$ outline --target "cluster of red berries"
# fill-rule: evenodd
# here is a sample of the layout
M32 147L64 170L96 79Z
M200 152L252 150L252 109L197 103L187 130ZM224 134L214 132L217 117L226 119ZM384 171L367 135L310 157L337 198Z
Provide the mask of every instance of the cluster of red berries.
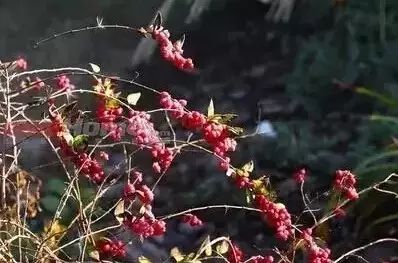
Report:
M98 107L97 108L96 112L96 116L101 125L102 128L109 133L109 138L115 141L120 141L122 136L123 129L117 125L117 120L122 116L123 112L123 108L120 106L107 107L106 103L106 99L101 98L101 100Z
M155 129L153 124L150 120L150 115L145 112L139 111L130 111L130 116L128 120L129 124L127 130L128 133L133 136L135 143L142 147L147 146L152 146L161 143L161 139L160 139L159 134Z
M36 77L34 81L30 84L34 90L39 91L46 86L45 85L45 84L40 78Z
M345 170L339 170L335 172L334 185L335 189L339 191L344 194L345 197L350 200L354 200L358 199L359 196L357 192L355 187L356 183L355 175L350 172L351 171Z
M164 91L160 93L160 104L163 108L168 110L173 118L180 120L183 118L186 112L185 109L186 104L187 106L187 101L182 99L178 100L177 99L173 99L169 93Z
M271 256L256 256L252 258L248 261L246 262L251 263L272 263L274 262L274 258Z
M97 247L97 249L101 257L108 258L114 258L112 257L120 258L125 257L126 254L125 245L121 240L116 240L102 239L98 242Z
M124 188L123 194L126 201L127 200L134 201L137 197L142 203L146 205L150 205L154 199L154 195L150 188L147 185L143 184L139 184L127 183Z
M184 110L187 103L185 100L181 100L173 99L169 93L165 92L161 92L160 97L160 103L163 108L171 112L170 114L176 119L180 121L185 128L195 131L200 130L206 142L212 146L214 154L220 159L221 159L219 165L222 170L225 171L229 168L230 158L226 156L227 152L235 151L237 144L235 140L230 137L229 131L227 125L214 122L208 121L204 115L198 112Z
M344 209L340 208L336 208L333 212L337 219L338 218L344 218L346 215L346 211Z
M190 130L196 130L201 129L206 122L206 117L202 114L196 111L190 111L192 112L187 112L183 117L181 121L183 127Z
M175 151L171 148L167 147L162 143L158 143L152 147L151 152L154 161L152 166L155 172L160 173L166 171L170 166L173 160L175 154L174 153Z
M202 219L201 221L196 215L190 214L187 214L183 215L182 222L186 224L188 224L193 227L195 226L199 226L203 225Z
M51 118L52 123L51 125L51 129L58 141L61 151L64 156L69 158L80 171L80 173L85 175L92 180L97 183L101 183L104 179L105 175L103 169L98 161L84 152L79 152L74 149L65 139L64 135L68 133L66 125L64 123L61 115L53 112ZM53 105L49 108L53 110L56 107Z
M307 170L304 168L297 170L293 175L293 179L299 184L305 183L304 182L307 175Z
M330 258L331 251L327 248L322 248L317 245L313 239L312 234L312 229L309 228L302 231L302 238L305 242L306 247L308 255L308 263L331 263L332 261Z
M244 259L244 254L240 248L237 244L232 244L232 245L228 251L228 255L227 256L228 262L233 263L242 263Z
M61 91L65 91L67 92L74 89L74 85L72 84L71 83L69 78L65 75L61 75L56 78L56 84L59 90Z
M179 69L185 71L191 71L195 68L193 62L191 58L186 58L183 56L183 52L182 45L183 47L183 42L179 40L173 43L170 39L170 35L169 31L160 26L159 27L151 27L152 38L158 43L160 51L161 57Z
M230 137L229 131L227 125L211 122L207 122L204 126L202 131L205 141L211 145L213 149L214 154L220 158L222 158L219 163L219 167L224 171L228 170L230 163L230 158L226 156L227 152L231 152L236 150L237 143L234 139Z
M141 218L134 217L130 219L125 219L124 223L130 230L141 238L148 238L154 236L159 236L164 234L166 230L166 225L165 221L156 219L151 217L142 216Z
M100 183L104 180L105 176L105 174L102 167L98 161L94 158L90 157L87 153L76 153L72 155L71 155L73 163L75 164L75 166L81 169L80 171L88 177L95 182L99 184Z
M258 209L262 210L262 214L264 218L271 226L276 232L276 238L283 240L287 240L292 234L293 236L294 231L292 226L291 217L285 206L281 203L274 203L266 198L264 195L256 195L255 200L255 204Z
M27 68L27 61L25 59L21 58L20 58L15 61L17 68L21 69L22 70L26 70Z
M275 259L271 256L259 256L261 255L251 257L251 258L245 261L244 260L244 254L237 244L232 244L232 247L229 249L227 257L228 262L233 263L241 263L245 262L252 263L273 263Z
M151 205L154 199L154 195L151 189L146 185L142 183L142 173L137 171L133 171L130 178L133 183L129 182L125 185L123 193L124 200L128 202L136 202L137 199L141 202L145 209L145 211L141 217L126 217L124 220L124 224L134 233L142 238L147 238L152 236L156 236L164 234L166 230L166 223L162 220L158 220L154 218Z
M239 188L240 189L251 189L254 185L252 181L251 181L249 177L236 175L236 172L233 177L235 186Z

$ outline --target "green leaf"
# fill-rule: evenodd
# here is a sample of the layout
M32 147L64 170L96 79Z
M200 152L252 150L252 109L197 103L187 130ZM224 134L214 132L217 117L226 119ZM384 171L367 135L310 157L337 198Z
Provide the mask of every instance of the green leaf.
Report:
M53 195L49 195L42 198L41 197L40 203L41 201L41 206L45 209L50 212L54 212L56 211L60 200L59 199L59 198Z
M87 135L81 134L83 135L78 135L75 137L74 137L72 145L74 150L77 151L83 151L87 149L88 145L88 140L89 136Z
M49 193L49 192L58 194L60 196L63 194L66 187L65 183L63 180L56 178L52 178L51 180L50 178L47 184L45 184L46 188L46 192Z
M392 98L391 97L389 94L382 94L381 92L377 92L367 88L363 87L359 87L354 90L357 92L357 93L378 99L381 102L385 104L390 107L394 107L392 108L398 107L398 101Z
M380 161L384 159L387 161L390 160L391 157L394 157L398 156L398 150L394 150L396 151L391 151L385 152L378 154L376 154L364 160L355 168L354 173L361 173L361 172L372 164L376 162Z
M127 96L127 100L128 104L132 105L136 105L141 95L141 92L137 92L139 93L134 93L130 94Z
M207 111L207 117L211 117L213 116L215 112L213 100L211 98Z
M95 73L99 73L100 71L100 67L98 65L91 63L88 64L91 66L93 72Z
M389 122L394 124L398 124L398 118L396 117L390 116L386 116L375 114L374 114L370 116L370 120L375 121L380 121Z

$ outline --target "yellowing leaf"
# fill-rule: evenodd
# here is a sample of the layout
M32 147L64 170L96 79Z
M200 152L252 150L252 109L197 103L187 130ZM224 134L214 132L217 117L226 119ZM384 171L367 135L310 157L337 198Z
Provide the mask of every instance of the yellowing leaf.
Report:
M330 229L329 224L328 222L325 222L316 227L315 231L315 235L321 239L324 240L328 241L330 237L330 232L329 234Z
M244 165L243 166L241 169L246 172L250 172L249 173L253 171L254 169L254 163L255 162L251 161L249 162Z
M57 244L63 232L67 229L64 225L60 224L58 220L54 220L47 223L44 227L44 239L45 239L48 246L53 248L56 247Z
M185 257L180 251L177 247L174 247L170 252L170 256L178 263L178 262L182 262L183 261Z
M138 263L151 263L151 261L147 258L143 256L140 256L138 259Z
M100 71L100 67L98 65L91 63L88 64L91 66L93 72L95 73L99 73Z
M124 215L125 211L124 202L123 200L120 200L117 205L114 211L114 216L115 214L116 220L120 223L122 223L124 219Z
M238 127L236 127L228 126L228 130L236 135L240 135L242 134L244 130L242 128Z
M207 111L207 117L212 117L214 114L215 113L213 100L211 98Z
M139 91L138 93L134 93L130 94L127 96L127 100L128 104L132 105L136 105L141 95L141 94Z
M61 136L62 136L68 146L72 146L73 145L73 141L74 139L72 135L68 132L62 132Z
M110 98L112 99L108 99L107 98L106 103L105 107L108 109L112 109L120 107L119 106L119 101L115 99L114 99Z
M226 242L225 240L217 244L216 249L217 253L222 254L223 254L227 253L229 249L229 245L227 241Z
M92 250L94 251L90 251L89 254L90 257L95 260L100 261L100 256L98 251L96 250Z
M206 256L210 256L212 253L212 248L210 244L210 236L207 236L203 242L202 243L200 247L199 251L202 251L204 249Z

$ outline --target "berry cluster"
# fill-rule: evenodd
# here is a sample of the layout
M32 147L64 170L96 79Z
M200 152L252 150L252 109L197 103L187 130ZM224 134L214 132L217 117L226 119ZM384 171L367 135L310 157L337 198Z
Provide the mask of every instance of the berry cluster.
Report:
M100 123L102 128L109 133L110 140L111 139L115 141L120 141L122 136L122 132L123 132L122 128L118 126L116 122L118 118L122 116L123 110L123 108L119 106L115 107L107 107L105 102L101 99L97 108L96 113L97 118Z
M154 145L151 150L152 158L153 156L154 161L152 166L155 172L160 173L166 171L170 166L173 160L175 154L173 153L176 152L172 149L167 147L162 143L161 143Z
M274 258L271 256L256 256L252 258L248 261L246 262L251 263L272 263L274 262Z
M196 215L190 214L185 214L182 219L182 221L183 223L188 224L193 227L195 226L199 226L203 225L203 223Z
M334 185L335 189L344 194L345 197L350 200L354 200L358 199L359 195L358 194L355 187L356 183L355 175L350 172L351 171L345 170L337 170L335 174Z
M230 163L230 158L226 156L226 152L231 152L236 150L236 146L237 144L235 140L230 137L229 131L227 125L211 122L207 122L204 126L202 131L205 141L211 145L213 149L214 154L220 158L222 158L219 163L219 167L224 171L228 170Z
M72 84L71 83L69 78L65 75L61 75L56 78L56 84L58 88L60 91L64 91L68 92L74 89L74 85Z
M275 259L271 256L261 256L259 255L251 257L249 259L245 261L244 258L244 254L240 248L237 244L233 243L231 248L228 251L227 258L228 262L233 263L241 263L245 262L252 263L273 263Z
M144 216L140 217L141 218L134 217L130 219L125 219L124 223L130 230L141 238L148 238L154 236L159 236L164 234L166 230L166 223L162 220L157 220L157 219Z
M118 96L114 92L114 87L110 79L106 78L103 82L102 79L96 79L97 82L93 89L98 93L99 102L96 111L96 116L102 127L105 131L109 133L109 137L114 141L120 141L122 136L123 130L122 128L118 126L117 122L122 116L123 112L123 108L119 104L114 98Z
M228 255L227 256L228 262L233 263L242 263L244 259L244 254L240 248L237 244L232 244L232 245L228 251Z
M67 136L71 137L68 130L66 126L63 122L63 119L61 115L52 111L55 109L55 105L50 106L51 120L52 121L51 128L52 133L54 134L58 141L61 151L64 156L69 158L79 170L79 172L85 175L96 183L100 183L104 180L105 174L99 162L94 158L84 152L79 152L74 149L70 142L65 139Z
M120 240L115 241L107 239L102 239L98 242L97 247L97 249L101 257L108 258L115 258L113 257L120 258L125 257L126 253L125 246L125 244Z
M154 128L153 122L150 122L150 115L144 112L140 111L131 111L130 116L128 120L129 124L127 130L128 133L133 136L135 142L141 147L147 146L151 146L162 143L160 138L159 134Z
M225 171L229 168L230 158L226 156L227 152L235 151L237 143L234 139L230 138L230 136L227 125L214 122L207 120L205 116L198 112L184 110L187 103L185 100L181 100L173 99L170 94L166 92L162 92L160 96L160 103L163 108L171 112L171 116L180 121L183 126L184 127L193 131L200 130L206 142L212 146L214 154L220 159L221 159L219 165L222 170Z
M154 195L151 189L146 185L142 183L142 173L136 171L132 171L131 175L133 183L129 182L125 185L123 193L124 200L131 204L138 201L141 202L141 206L146 209L142 216L138 217L134 216L126 216L124 219L124 225L128 227L131 231L142 238L147 238L153 236L161 235L165 233L166 229L166 223L162 220L158 220L154 218L152 211L152 204L154 199Z
M34 81L30 84L34 90L39 91L46 86L45 85L45 84L40 78L36 77Z
M293 174L293 179L299 184L305 183L304 182L307 175L307 170L303 168L298 170Z
M172 64L177 68L184 71L191 71L195 68L193 62L191 58L185 58L183 55L183 51L182 47L183 45L183 41L179 40L173 43L170 39L170 35L169 31L160 26L156 27L152 26L149 30L151 31L152 38L158 43L160 51L162 58Z
M344 218L346 215L346 211L344 209L340 208L336 208L333 212L337 219L338 218Z
M163 108L168 110L173 118L178 119L176 120L181 120L184 116L186 114L185 107L187 105L187 101L182 99L178 100L172 98L170 94L164 91L160 93L160 104Z
M99 184L100 183L104 180L105 176L105 174L102 167L98 161L94 158L90 157L87 153L76 153L70 154L70 149L66 147L65 147L70 155L67 157L71 157L71 159L75 165L76 167L80 168L81 173L86 175L88 177L95 182Z
M276 232L276 237L282 240L287 240L294 232L292 225L291 218L290 214L282 203L274 203L269 200L263 195L256 195L255 200L256 207L261 210L265 220L267 221Z
M123 194L126 201L127 200L132 201L138 198L142 203L146 205L150 205L153 201L154 197L154 195L150 188L147 185L143 184L139 184L136 186L138 184L129 183L127 183L124 188Z
M19 59L15 61L17 68L21 69L22 70L26 70L27 68L27 61L25 59L21 58L19 58Z
M309 228L302 231L302 238L305 242L308 255L308 263L331 263L332 261L330 258L330 253L331 253L330 249L326 248L322 248L317 245L313 239L312 234L312 229Z
M187 112L183 117L181 121L183 127L190 130L196 130L201 129L206 122L206 117L202 114L196 111L190 111L192 112Z

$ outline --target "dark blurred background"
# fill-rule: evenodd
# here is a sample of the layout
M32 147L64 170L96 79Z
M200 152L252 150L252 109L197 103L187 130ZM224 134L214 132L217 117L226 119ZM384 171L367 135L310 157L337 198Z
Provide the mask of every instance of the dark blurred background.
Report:
M168 90L177 97L185 97L189 102L190 108L205 111L210 99L214 99L217 112L239 114L234 125L243 127L249 134L257 129L262 134L240 140L238 150L233 156L233 162L239 164L254 160L258 176L269 175L279 199L287 204L291 212L297 214L303 209L299 192L291 177L292 171L303 166L309 169L310 177L306 190L315 207L325 205L333 172L338 169L351 169L358 175L360 187L363 188L397 170L398 95L397 91L398 69L398 1L394 0L148 0L87 0L83 1L73 0L12 1L0 0L0 59L6 60L21 56L28 60L29 68L75 66L87 67L88 62L99 64L104 73L130 78L139 73L138 82L160 90ZM268 251L276 245L271 232L257 215L241 211L218 211L199 212L200 218L209 223L203 229L188 229L180 225L178 220L169 222L169 232L165 237L132 244L130 254L133 262L136 255L143 253L158 262L166 258L171 247L178 246L185 250L193 250L206 235L229 235L247 250L257 254ZM197 206L216 204L232 204L245 205L244 195L230 185L223 174L218 172L210 155L188 153L179 159L158 189L155 206L158 216ZM346 219L334 221L323 229L322 236L328 242L336 255L380 237L398 236L398 211L394 196L372 192L350 209ZM161 11L165 19L165 23L175 40L185 33L185 53L194 59L199 70L197 74L188 74L178 71L160 59L153 41L139 38L136 34L119 30L97 30L61 37L33 48L35 41L55 33L95 24L97 16L104 18L104 24L145 26L152 20L157 10ZM48 161L46 146L36 141L25 144L23 165L41 176L51 176L45 187L43 209L50 212L58 201L59 179L52 177L61 171L57 168L31 169ZM364 251L371 263L398 254L397 248L381 245ZM153 100L142 98L137 107L141 109L153 109ZM88 83L79 78L73 78L78 88L89 88ZM122 86L123 92L128 93L139 90L133 86Z

